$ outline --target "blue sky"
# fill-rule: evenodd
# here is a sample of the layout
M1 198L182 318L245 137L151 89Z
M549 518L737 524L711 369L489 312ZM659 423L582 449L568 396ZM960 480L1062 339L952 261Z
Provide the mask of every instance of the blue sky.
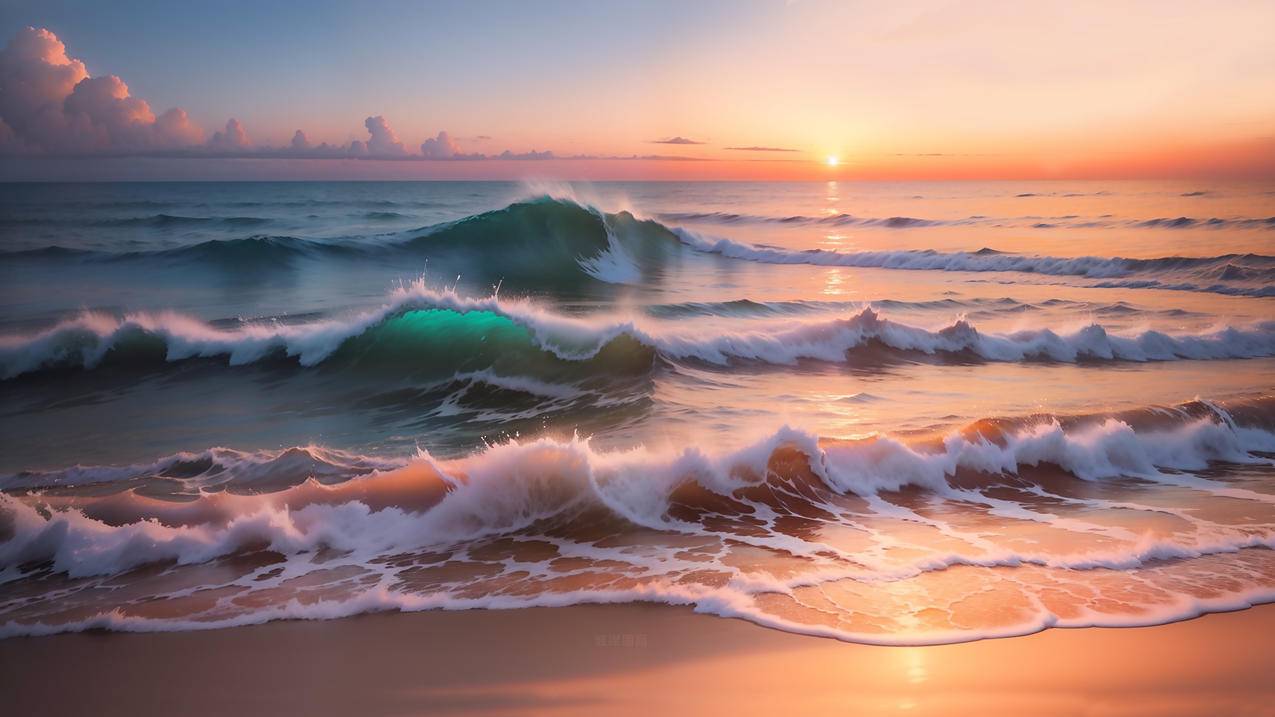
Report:
M379 169L387 176L514 177L526 168L492 159L506 150L525 159L543 153L596 158L605 164L557 166L549 175L630 178L956 178L1224 176L1275 176L1275 57L1275 4L1267 0L1098 1L908 0L887 3L816 0L424 2L243 2L91 2L0 0L0 38L11 45L30 25L26 55L0 55L0 76L37 79L58 71L46 53L84 63L76 78L92 78L96 94L64 106L78 79L32 100L0 97L0 153L24 155L24 166L37 166L42 155L181 152L208 155L210 146L259 156L288 146L297 129L310 145L329 144L309 158L316 163L358 155L374 122L400 154L422 158L421 143L447 131L448 158L484 156L493 161L481 168L434 162ZM54 97L57 131L44 132L41 97ZM643 166L615 165L615 157L648 157ZM161 115L172 107L185 111L168 126ZM696 143L668 145L655 140L688 137ZM790 148L788 154L738 148ZM238 137L234 143L215 139L217 131Z
M565 99L582 108L591 95L602 100L623 84L640 85L642 68L704 42L703 27L740 29L783 5L777 2L753 6L731 2L383 2L247 2L236 0L209 2L86 2L2 0L0 35L7 38L24 26L48 27L67 45L69 54L85 60L92 74L114 74L124 78L135 96L148 98L157 108L180 106L210 126L234 115L256 134L278 135L298 127L341 126L352 137L361 137L363 117L381 113L406 127L409 115L430 114L428 125L461 127L492 111L516 112Z

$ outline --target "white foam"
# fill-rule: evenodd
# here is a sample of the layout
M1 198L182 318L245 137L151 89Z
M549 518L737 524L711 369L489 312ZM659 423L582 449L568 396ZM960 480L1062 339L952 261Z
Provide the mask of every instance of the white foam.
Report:
M169 362L198 357L225 357L231 366L251 363L280 351L308 367L327 359L346 341L403 312L417 308L443 309L459 313L486 312L503 316L528 330L536 347L565 360L588 360L617 338L625 335L672 358L695 359L721 365L740 359L788 366L802 359L845 362L849 350L875 340L894 349L932 354L967 352L985 360L1010 362L1037 359L1071 362L1087 359L1132 361L1251 358L1275 355L1275 321L1177 335L1151 330L1131 335L1112 334L1097 323L1065 334L1044 327L1005 334L983 333L964 319L936 332L886 319L870 308L844 318L778 322L762 328L708 332L666 328L629 316L566 317L525 299L462 296L453 289L435 289L420 279L394 289L381 307L348 316L301 324L264 323L223 330L193 318L170 312L129 314L121 318L88 312L32 335L0 336L0 376L7 379L48 366L71 362L91 369L113 348L130 337L147 336L162 339Z
M197 564L260 542L286 555L327 545L338 549L376 552L458 542L522 529L536 521L589 505L602 506L640 525L660 529L683 528L664 514L675 487L690 480L724 496L766 476L770 459L781 446L804 453L814 474L835 492L868 496L913 485L953 497L948 481L959 469L991 474L1017 474L1023 467L1052 462L1083 481L1129 476L1264 502L1275 502L1275 498L1171 471L1198 470L1213 462L1270 465L1273 461L1253 455L1253 451L1275 451L1275 434L1253 428L1238 432L1229 422L1204 417L1164 430L1139 432L1115 418L1067 432L1056 420L1023 427L1006 435L1001 443L949 434L938 451L921 451L889 437L823 446L813 434L786 427L741 448L713 455L699 449L598 451L585 439L513 441L492 446L468 458L443 462L421 452L414 461L453 486L439 503L421 514L394 508L372 511L364 503L314 504L289 511L273 493L239 497L239 512L224 524L174 527L143 521L113 527L70 509L46 517L16 498L0 495L0 507L15 515L14 536L0 546L0 569L25 562L51 560L58 570L73 575L111 574L158 559Z
M1151 288L1219 293L1260 297L1275 295L1275 290L1264 283L1254 284L1225 283L1215 280L1204 283L1198 280L1140 278L1125 279L1136 274L1164 274L1170 276L1193 276L1193 271L1207 272L1228 261L1230 257L1135 259L1120 257L1062 257L982 251L978 252L942 252L931 250L905 250L846 252L820 249L798 250L749 244L720 237L709 237L684 228L672 228L672 232L686 245L696 250L742 260L771 264L788 264L929 271L978 272L1015 272L1054 276L1073 276L1104 281L1093 285L1098 287Z

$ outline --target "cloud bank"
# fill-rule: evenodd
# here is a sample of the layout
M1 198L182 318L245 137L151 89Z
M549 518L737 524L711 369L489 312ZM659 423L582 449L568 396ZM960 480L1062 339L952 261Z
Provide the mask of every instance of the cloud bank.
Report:
M551 151L503 152L497 154L467 153L446 130L420 144L418 153L410 151L383 115L368 116L364 123L368 138L341 145L312 142L304 131L298 128L286 146L255 145L243 123L232 117L205 141L205 132L180 108L172 108L157 116L145 100L131 96L126 82L114 75L92 77L83 61L69 56L64 44L49 29L29 27L19 31L0 52L0 156L86 157L95 156L397 160L433 161L595 159L635 159L639 157L559 156ZM671 144L701 144L679 136L665 141Z

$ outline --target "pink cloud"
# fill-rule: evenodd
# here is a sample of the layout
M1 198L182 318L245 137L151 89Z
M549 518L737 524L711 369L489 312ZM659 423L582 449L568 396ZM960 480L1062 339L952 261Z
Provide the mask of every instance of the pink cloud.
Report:
M225 152L232 152L247 149L252 147L250 140L242 124L236 118L229 118L226 123L224 131L216 131L208 143L209 149Z
M145 100L131 96L126 82L114 75L90 77L84 63L67 55L65 45L49 30L28 27L18 32L0 54L0 118L10 131L0 133L5 146L37 152L62 153L102 152L173 148L201 142L203 134L182 109L171 109L157 118Z
M369 138L344 145L315 144L298 128L287 146L254 145L241 121L231 118L205 142L203 130L179 107L156 115L146 100L132 96L126 83L116 75L91 76L83 62L67 55L66 47L51 30L28 27L18 32L0 52L0 153L11 155L77 156L82 155L140 156L201 158L226 157L268 159L468 160L548 160L562 158L549 151L514 152L507 150L499 154L465 153L446 130L422 142L419 153L410 153L383 115L368 116L364 123ZM590 159L594 157L579 155L562 159Z
M422 144L420 150L422 156L427 159L450 159L462 153L460 148L446 131L440 131L436 138L427 138Z
M371 156L398 156L407 154L404 144L400 141L393 130L383 116L370 116L364 121L371 138L366 142L367 153Z

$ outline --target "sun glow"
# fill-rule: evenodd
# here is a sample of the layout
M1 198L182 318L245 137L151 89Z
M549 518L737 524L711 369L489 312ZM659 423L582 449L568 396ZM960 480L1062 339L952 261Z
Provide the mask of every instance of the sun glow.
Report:
M825 163L830 167L836 167L839 163L839 158L831 155L826 158Z

